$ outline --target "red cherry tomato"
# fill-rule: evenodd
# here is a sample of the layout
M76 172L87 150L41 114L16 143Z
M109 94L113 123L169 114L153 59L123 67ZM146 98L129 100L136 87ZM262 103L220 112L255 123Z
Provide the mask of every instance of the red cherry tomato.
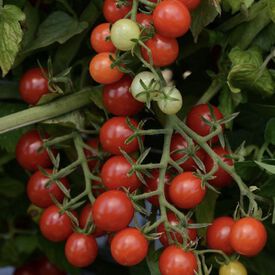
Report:
M146 180L146 185L144 185L144 192L146 193L154 191L156 191L158 187L159 183L159 170L155 169L156 170L152 170L151 175L153 177L148 177ZM166 172L165 179L165 185L164 190L166 199L168 200L169 185L168 185L171 179L171 175L167 173ZM158 207L159 205L159 201L158 196L154 196L147 199L153 205Z
M67 259L69 263L76 267L84 267L88 266L93 263L96 257L98 252L98 248L97 243L93 236L88 236L84 234L78 233L72 233L66 242L65 249L65 254Z
M171 158L176 161L183 158L186 154L183 152L175 152L178 150L182 150L187 149L188 145L186 141L183 136L182 137L179 133L175 133L172 137L170 146ZM198 167L192 157L190 157L184 162L179 165L185 170L183 171L195 171ZM205 156L205 152L204 150L200 148L200 149L196 151L196 155L203 163Z
M111 69L112 61L109 56L113 56L115 58L115 54L108 52L101 52L94 56L91 61L89 67L89 71L92 78L97 82L101 84L109 84L114 83L121 79L122 78L124 74L116 67Z
M124 150L127 153L132 153L137 151L139 147L137 137L131 142L129 144L125 144L126 139L134 133L132 129L131 130L127 123L126 117L113 117L104 123L100 130L100 142L104 150L110 153L117 155L121 155L120 149ZM131 124L137 127L138 125L137 121L133 119L130 119Z
M191 17L188 9L183 5L181 1L177 0L165 0L160 2L157 6L153 12L153 21L157 32L162 35L166 37L176 38L181 36L185 34L190 29L191 21Z
M129 176L128 175L132 167L132 166L127 159L123 156L114 156L110 158L104 163L104 164L101 171L101 177L103 185L108 189L119 189L123 187L129 189L131 193L132 192L139 188L141 184L141 183L135 173L133 175Z
M72 233L73 232L72 228L72 224L70 219L66 213L60 214L60 210L57 206L53 205L46 209L45 209L41 216L39 223L41 232L45 238L46 238L51 241L56 242L63 241L67 239Z
M22 266L18 268L17 267L13 274L14 275L36 275L36 271L34 267L30 264L26 264Z
M132 116L140 112L144 108L144 104L134 99L129 89L132 82L132 78L126 75L122 79L117 82L113 84L105 85L103 89L103 101L104 105L108 111L114 115L119 116Z
M41 97L49 92L48 84L48 80L44 75L41 69L39 68L34 68L29 70L24 74L20 80L19 87L19 89L20 95L23 100L29 104L34 105L39 101Z
M84 151L85 155L88 160L88 163L90 170L94 170L94 169L97 165L99 161L99 160L95 158L98 156L99 142L98 138L93 138L89 140L85 143L90 147L91 147L92 151L85 148Z
M180 0L180 2L181 2L187 7L189 11L193 11L194 10L200 5L201 1L202 0Z
M46 150L39 150L42 148L43 144L42 138L41 138L39 133L35 130L32 130L22 135L18 142L16 146L16 158L18 162L23 168L28 170L31 171L35 171L39 168L37 167L47 168L51 166L52 164L49 156Z
M135 265L139 263L146 257L148 250L148 242L142 233L138 229L134 228L125 228L117 233L111 240L111 253L114 259L120 264L126 266L131 266Z
M162 234L159 240L163 245L164 246L168 246L169 244L167 233L165 229L164 223L161 223L157 228L157 232ZM176 215L172 212L168 212L167 215L168 220L171 225L176 226L179 224L179 221ZM180 233L176 232L170 232L170 237L171 235L172 240L177 240L178 243L183 243L183 237ZM195 229L188 229L188 235L190 240L193 241L196 239L197 235L197 230ZM187 223L192 224L193 222L194 221L190 219Z
M211 127L205 123L202 117L207 120L209 121L213 121L213 117L211 115L211 111L208 105L206 104L201 104L193 107L189 112L187 116L186 123L188 127L189 127L198 134L202 136L206 136L210 133ZM223 118L222 114L217 107L213 106L212 107L213 111L213 115L216 120L219 120ZM216 136L211 139L212 143L216 143L218 140L218 136Z
M195 255L191 252L187 252L185 251L181 248L174 245L172 245L164 249L164 250L160 256L159 263L159 267L161 275L195 275L195 273L198 269L197 262Z
M92 222L92 205L88 204L86 204L86 205L81 211L79 218L79 224L82 229L84 229L88 223L88 222ZM100 228L96 227L94 231L92 232L92 236L96 238L102 236L106 234L105 231L101 230Z
M104 0L103 7L103 14L106 20L111 23L115 23L116 21L125 17L130 11L132 6L132 2L129 1L126 5L122 5L119 7L116 0Z
M204 197L206 193L206 189L201 186L202 185L202 181L191 172L183 172L174 178L169 188L169 196L172 203L176 206L180 208L183 208L188 209L193 208L199 204L200 204Z
M261 221L251 217L246 217L236 221L232 228L230 236L230 242L232 247L235 251L241 255L248 257L256 256L264 247L266 243L267 239L267 233L265 228Z
M91 33L90 40L91 46L97 53L106 52L115 52L116 49L110 39L110 23L102 23L95 27Z
M213 176L215 176L215 178L211 180L208 181L210 184L216 187L222 187L220 188L230 185L232 182L232 177L224 170L220 167L219 167L217 171ZM212 150L219 156L220 156L223 161L224 162L229 165L232 166L233 166L233 160L224 156L229 155L231 154L226 150L221 147L216 147ZM213 160L212 159L209 155L207 155L204 162L205 166L206 172L210 172L214 164Z
M92 214L95 225L105 231L110 232L114 232L122 229L127 227L133 217L134 213L134 208L132 202L124 192L116 190L111 190L102 194L96 199L94 204L92 208Z
M230 236L232 228L235 223L233 219L230 217L223 216L225 217L220 217L214 220L212 224L208 227L206 236L207 240L207 244L209 248L214 249L221 250L225 253L228 254L232 254L234 251L230 243Z
M173 63L177 59L179 52L179 48L178 43L176 39L172 38L165 37L159 34L155 34L154 37L146 41L145 44L151 51L152 59L154 65L158 67L168 66L169 65ZM145 48L141 48L143 58L148 62L150 62L150 58L149 57L148 52Z
M142 13L138 13L136 16L136 21L145 28L147 28L153 26L153 17L150 15Z
M66 273L65 272L60 270L58 267L53 264L45 257L43 257L34 262L34 266L36 269L35 268L36 273L34 274L41 275L66 275Z
M62 202L62 201L64 197L64 193L60 190L58 186L55 182L49 183L49 185L47 186L49 179L48 177L44 175L41 171L36 171L30 178L27 185L27 193L30 200L33 204L41 208L46 208L55 203L52 201L51 194L57 201ZM60 181L66 189L69 189L69 183L67 179L63 177ZM45 173L46 171L50 176L53 172L54 171L50 169L45 169Z

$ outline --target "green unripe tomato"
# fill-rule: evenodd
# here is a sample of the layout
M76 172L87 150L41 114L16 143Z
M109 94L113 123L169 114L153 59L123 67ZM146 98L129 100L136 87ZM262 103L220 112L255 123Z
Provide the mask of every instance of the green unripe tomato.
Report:
M236 260L235 260L226 265L222 265L219 270L219 275L247 275L247 271L244 265L238 261Z

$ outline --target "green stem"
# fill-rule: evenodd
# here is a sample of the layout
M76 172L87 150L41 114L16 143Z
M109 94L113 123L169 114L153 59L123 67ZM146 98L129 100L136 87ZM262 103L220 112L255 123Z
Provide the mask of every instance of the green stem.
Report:
M154 8L155 8L157 4L149 1L147 0L139 0L139 2L149 7Z
M160 193L160 191L158 190L150 192L149 192L133 196L132 199L136 201L139 200L141 200L149 198L153 196L159 195Z
M138 5L139 1L137 0L133 0L132 5L131 16L131 20L136 21L137 9L138 11Z
M54 139L46 140L43 145L44 147L48 147L58 144L63 143L65 141L72 139L74 135L75 134L71 133L70 134L55 138Z
M163 223L165 219L162 217L161 216L158 220L151 225L149 227L145 228L144 232L145 234L150 232L156 228L162 223Z

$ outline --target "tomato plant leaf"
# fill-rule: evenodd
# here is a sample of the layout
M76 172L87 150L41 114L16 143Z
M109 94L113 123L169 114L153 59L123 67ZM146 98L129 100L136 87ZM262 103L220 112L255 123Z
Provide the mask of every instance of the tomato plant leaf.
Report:
M268 6L269 14L271 19L275 24L275 1L273 0L268 0Z
M0 63L0 67L2 71L2 75L4 76L8 73L12 66L19 49L21 41L22 41L23 33L22 29L19 22L25 20L25 15L17 6L11 5L5 5L4 7L0 7Z
M147 264L151 275L159 275L160 273L158 263L159 258L162 251L162 249L156 250L155 251L154 242L150 247L149 252L146 258Z
M17 180L10 177L4 177L0 178L0 195L10 198L15 198L22 194L24 192L25 188L24 184L21 182Z
M37 248L38 244L38 240L36 235L20 235L15 238L15 243L17 247L19 252L22 253L26 254L30 254Z
M267 123L266 125L265 132L265 141L274 145L275 145L275 118L271 118Z
M256 164L260 167L267 171L268 173L275 174L275 165L267 164L259 161L255 161Z
M234 14L242 9L248 9L254 2L254 0L226 0L222 1L223 10L227 11L231 10L233 15Z
M274 44L275 46L275 23L272 22L262 31L258 34L256 38L254 39L253 44L254 45L267 52L271 49Z

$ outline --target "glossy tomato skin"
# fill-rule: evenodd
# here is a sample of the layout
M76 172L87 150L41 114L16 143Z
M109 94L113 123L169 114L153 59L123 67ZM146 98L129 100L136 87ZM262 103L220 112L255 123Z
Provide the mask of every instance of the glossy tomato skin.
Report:
M230 235L233 225L234 227L235 221L230 217L225 216L217 218L216 218L212 223L207 229L206 240L207 238L207 244L209 248L214 249L221 250L225 253L229 255L233 253L234 251L230 243Z
M107 160L102 167L101 173L101 177L103 185L109 190L114 189L119 189L124 188L122 187L129 189L131 193L132 192L139 188L141 184L135 173L133 175L129 176L128 175L132 167L132 166L127 159L123 156L113 156Z
M188 127L189 127L198 134L202 136L206 136L210 133L211 127L204 122L202 118L203 116L206 120L210 121L214 121L211 115L211 111L208 105L209 104L200 104L195 106L189 111L189 112L187 116L186 123ZM215 116L216 120L219 120L223 118L223 116L221 112L220 112L218 108L212 105L214 118ZM211 139L212 143L216 143L218 140L218 136L216 136ZM221 126L224 127L224 125Z
M134 228L125 228L117 233L111 240L111 253L114 259L121 265L127 266L131 266L135 265L139 263L146 257L148 250L148 242L142 233L138 229Z
M97 53L106 52L115 52L116 48L115 47L110 39L110 23L103 23L96 26L91 33L90 40L91 46Z
M87 223L92 221L92 205L90 204L86 204L84 208L81 210L79 218L79 224L82 229L84 229L86 227ZM105 231L101 230L100 228L96 227L94 231L92 232L92 236L96 238L102 236L106 234Z
M97 165L99 161L99 160L95 158L98 156L99 144L99 139L97 138L90 138L86 143L90 148L91 146L92 151L89 150L85 148L84 151L84 153L87 159L89 159L88 161L88 165L90 169L90 170L94 170L94 169Z
M220 267L219 271L219 275L246 275L248 274L246 269L244 265L238 261L237 260L229 262L229 264L225 264Z
M202 181L191 172L183 172L174 178L169 188L169 196L172 203L176 206L180 208L190 209L193 208L199 204L200 204L204 197L206 193L206 189L201 186L202 182Z
M153 64L158 67L168 66L169 65L173 63L174 63L178 56L179 52L179 48L177 40L173 38L165 37L159 34L155 34L154 37L146 41L145 44L151 51ZM144 47L141 50L143 58L148 62L150 62L150 59L147 51Z
M120 7L118 7L115 0L104 0L103 7L103 14L106 20L110 23L114 23L118 20L123 18L130 12L132 4L130 0L127 5L123 5Z
M195 275L195 271L198 269L197 262L195 255L191 252L187 252L185 251L181 248L174 245L173 245L166 247L160 256L159 261L159 267L161 275Z
M175 151L180 150L187 149L188 145L186 141L183 136L178 133L174 133L172 137L170 146L171 158L175 161L176 161L182 158L186 155L184 152L177 152ZM184 170L185 171L194 171L199 168L191 156L185 162L180 164L180 165ZM200 149L196 151L196 155L203 163L206 155L204 150L200 148Z
M102 194L96 199L94 204L92 208L92 214L95 225L107 232L114 232L122 229L128 226L133 217L134 213L134 208L132 202L124 192L116 190L110 190Z
M44 211L41 216L39 223L40 229L43 236L49 240L55 242L63 241L67 239L72 233L73 232L71 220L70 219L66 213L62 214L61 215L60 210L57 206L53 205L44 210Z
M125 144L126 139L134 133L132 129L128 126L126 117L113 117L105 122L102 126L100 130L100 142L104 150L109 153L117 155L121 155L120 148L127 153L133 153L137 151L139 147L137 137L131 142L129 144ZM130 119L131 124L133 124L136 128L138 125L137 121L133 119Z
M66 272L62 271L56 266L49 261L46 257L44 257L39 259L34 262L34 266L36 269L36 275L66 275Z
M129 90L132 82L132 77L125 75L122 79L115 83L103 86L103 101L104 105L108 111L114 115L119 116L132 116L140 112L144 108L144 104L138 101L134 98Z
M151 171L151 177L146 178L146 185L144 185L144 192L146 193L154 191L156 191L158 187L159 183L159 170L156 169ZM168 173L165 174L164 190L166 199L169 200L169 183L171 179L171 175ZM159 207L159 201L158 196L154 196L147 199L152 205Z
M152 15L142 13L138 13L136 16L136 20L138 24L139 23L142 27L147 28L152 26L153 24L153 19Z
M34 68L29 70L21 77L19 85L19 92L21 97L25 102L29 104L34 105L39 101L41 97L49 92L48 84L48 80L44 75L41 69L39 68Z
M101 84L110 84L114 83L118 81L122 78L124 74L117 67L113 68L111 67L112 63L112 61L110 58L111 55L114 59L115 58L115 54L108 52L101 52L94 56L91 61L89 65L89 71L92 78L97 82Z
M36 171L29 179L27 186L27 194L31 202L35 205L41 208L46 208L55 203L52 201L51 194L57 201L62 202L63 198L64 198L64 194L55 182L51 183L48 187L46 186L49 180L50 179L46 176L40 171ZM67 179L68 178L61 178L60 181L66 189L69 189L69 183ZM45 172L50 175L54 172L50 169L45 169Z
M32 131L27 132L21 136L16 146L16 158L19 164L25 169L31 171L35 171L39 168L37 167L47 168L51 166L52 164L49 156L46 150L40 150L43 145L43 142L41 137L38 131L34 130L30 130Z
M217 171L213 176L215 176L215 178L211 180L208 181L208 183L216 187L222 188L223 187L229 186L232 182L232 177L224 170L223 170L220 166ZM231 154L228 151L221 147L214 147L216 148L212 148L215 153L227 164L231 166L233 166L233 160L224 156L229 155ZM210 172L214 165L214 163L212 159L209 155L207 155L204 162L205 166L206 172Z
M160 2L157 6L153 12L153 21L157 32L162 35L166 37L174 38L179 37L185 34L190 28L191 23L191 19L190 12L182 2L178 0L165 0Z
M189 11L193 11L194 10L200 5L201 1L202 0L180 0L180 2L181 2L187 7Z
M160 239L159 239L163 246L165 246L165 247L169 245L168 237L165 228L164 223L161 223L157 228L157 233L162 233ZM167 215L168 220L171 225L176 226L179 224L179 221L176 215L172 212L168 212ZM176 232L171 232L171 236L172 240L177 240L178 243L183 243L183 237L180 233ZM197 237L197 230L195 229L188 229L189 240L194 241ZM189 220L188 222L189 224L193 223L193 220Z
M235 251L241 255L248 257L256 256L264 247L266 243L267 239L267 233L265 228L261 221L251 217L245 217L237 221L232 228L230 236L230 242L232 247Z
M98 253L98 248L97 243L93 236L89 236L84 234L78 233L72 233L66 242L65 249L65 254L67 259L69 263L76 267L84 267L88 266L94 262Z

